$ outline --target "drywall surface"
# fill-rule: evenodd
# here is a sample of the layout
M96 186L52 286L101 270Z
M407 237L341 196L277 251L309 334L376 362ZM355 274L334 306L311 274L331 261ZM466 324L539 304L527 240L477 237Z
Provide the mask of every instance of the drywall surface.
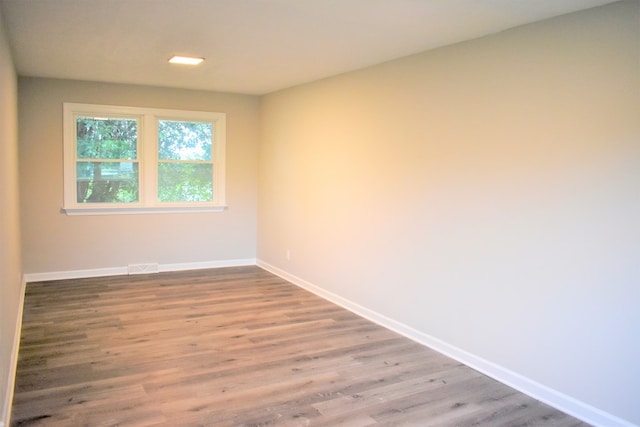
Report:
M19 79L20 153L24 270L30 274L112 268L144 263L184 264L255 258L256 234L258 119L259 98L251 96L148 87L22 77ZM226 170L226 199L229 209L223 212L203 213L68 216L60 212L63 200L63 158L62 109L64 102L222 112L227 114Z
M640 309L640 2L627 1L568 15L267 95L262 99L258 235L258 259L343 298L616 417L640 425Z
M14 342L18 325L22 273L21 267L18 164L17 81L9 45L4 30L2 14L0 14L0 210L0 412L0 424L8 420L10 408L10 398L12 394Z

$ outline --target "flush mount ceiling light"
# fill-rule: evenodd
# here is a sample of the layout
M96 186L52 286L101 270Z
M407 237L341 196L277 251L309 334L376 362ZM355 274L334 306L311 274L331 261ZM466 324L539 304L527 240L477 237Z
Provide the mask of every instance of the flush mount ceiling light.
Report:
M203 62L205 58L197 57L188 57L175 55L169 59L169 63L187 65L197 65Z

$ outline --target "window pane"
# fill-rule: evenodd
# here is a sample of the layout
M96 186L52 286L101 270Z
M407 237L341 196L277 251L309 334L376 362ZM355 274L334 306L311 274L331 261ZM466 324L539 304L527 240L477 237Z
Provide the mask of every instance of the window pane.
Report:
M213 201L213 164L175 163L160 163L158 166L158 200L162 202L182 202Z
M158 120L159 158L163 160L212 160L212 123L179 121Z
M77 138L77 157L84 159L137 159L137 121L134 119L107 119L88 117L78 117L76 120Z
M130 162L77 162L76 167L77 203L130 203L138 201L138 163Z

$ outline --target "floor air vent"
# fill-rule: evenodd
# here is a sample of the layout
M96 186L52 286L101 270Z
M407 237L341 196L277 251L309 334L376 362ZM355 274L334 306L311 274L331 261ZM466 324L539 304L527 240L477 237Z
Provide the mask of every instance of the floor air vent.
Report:
M143 264L128 264L128 275L155 273L159 272L159 267L157 263L147 263Z

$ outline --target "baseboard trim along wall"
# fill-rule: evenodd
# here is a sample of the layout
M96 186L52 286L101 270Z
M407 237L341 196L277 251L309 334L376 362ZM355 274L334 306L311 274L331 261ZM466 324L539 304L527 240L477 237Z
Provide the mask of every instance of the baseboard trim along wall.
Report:
M294 284L342 307L356 314L447 356L536 399L592 425L599 427L638 427L634 424L571 397L534 381L517 373L458 348L438 339L369 309L306 281L266 262L258 259L256 265Z
M119 267L112 267L91 269L64 271L47 272L37 273L29 273L25 274L26 283L82 278L99 277L125 275L131 274L128 266L121 266ZM256 265L256 258L244 259L222 260L211 261L182 263L158 264L156 272L164 272L228 267Z
M597 427L637 427L636 425L534 381L517 373L468 352L360 305L322 288L259 259L237 259L215 261L167 264L159 264L157 271L164 272L240 266L256 265L292 283L371 321L400 334L420 344L439 352L536 399ZM26 283L56 280L130 274L128 266L106 268L25 274L23 284L18 321L20 322L14 341L14 351L10 383L12 391L14 384ZM13 396L11 391L4 403L5 419L0 421L0 427L8 426L11 401Z
M26 280L23 275L20 292L20 297L13 343L10 365L10 371L8 376L5 400L3 403L2 418L0 421L0 427L10 426L11 407L13 400L17 367L19 349L21 333L26 285Z

